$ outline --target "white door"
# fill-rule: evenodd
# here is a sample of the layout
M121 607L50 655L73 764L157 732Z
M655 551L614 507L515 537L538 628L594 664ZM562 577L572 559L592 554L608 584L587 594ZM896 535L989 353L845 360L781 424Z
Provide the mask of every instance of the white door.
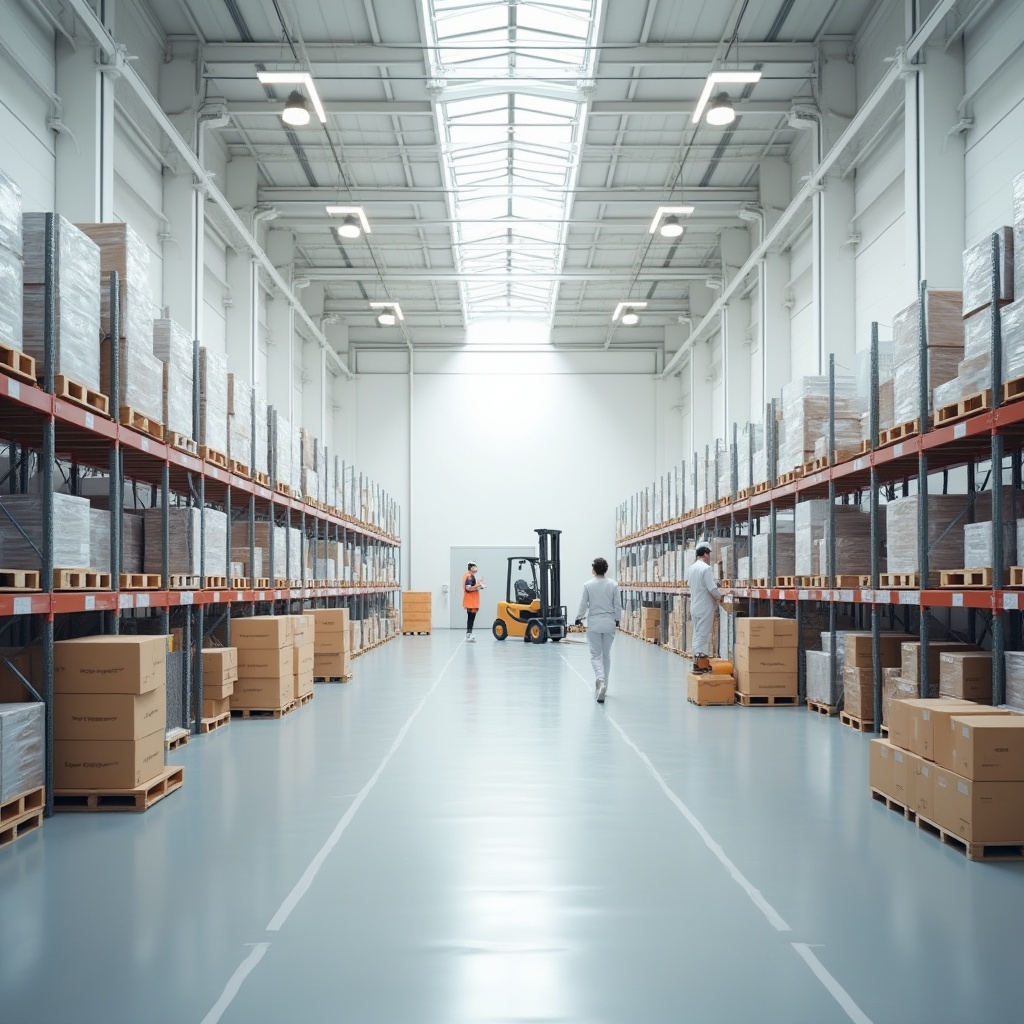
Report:
M478 577L485 583L485 589L480 592L480 607L475 628L488 632L496 615L498 602L505 599L508 564L508 557L537 556L536 547L520 546L482 546L478 547L460 546L450 548L449 616L451 628L466 631L466 613L462 605L462 580L469 562L475 562L478 566Z

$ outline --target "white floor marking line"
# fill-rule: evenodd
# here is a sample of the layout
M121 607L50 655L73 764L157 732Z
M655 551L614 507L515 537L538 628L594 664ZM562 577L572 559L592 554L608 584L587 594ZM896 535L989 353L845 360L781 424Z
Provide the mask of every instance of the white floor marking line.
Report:
M436 689L448 668L461 649L461 643L444 666L431 688L424 696L399 733L375 772L357 795L326 841L268 924L266 931L279 931L302 897L308 890L327 857L338 842L359 809L380 778L391 758L398 749L426 702Z
M699 820L671 789L650 760L627 735L612 716L605 711L607 719L618 732L623 740L637 755L671 802L699 835L705 844L768 920L779 931L790 931L791 928L727 856L722 848L710 835ZM592 686L562 654L563 659L571 670L587 685L588 691L592 692Z
M270 943L254 944L252 950L231 977L217 1002L203 1019L201 1024L218 1024L227 1009L240 989L242 983L264 956L269 948Z
M870 1018L866 1016L846 991L824 967L813 952L808 944L800 943L791 943L794 950L802 958L848 1016L856 1024L872 1024Z

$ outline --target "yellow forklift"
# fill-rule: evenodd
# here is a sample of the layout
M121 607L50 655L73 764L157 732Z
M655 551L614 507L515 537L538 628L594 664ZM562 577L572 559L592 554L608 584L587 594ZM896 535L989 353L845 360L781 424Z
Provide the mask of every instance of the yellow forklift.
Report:
M538 536L538 556L509 557L505 600L498 603L497 615L492 626L492 633L496 640L504 640L510 636L523 638L524 642L542 644L548 640L559 641L567 636L567 609L560 604L560 530L536 529ZM528 579L524 575L524 570L528 571Z

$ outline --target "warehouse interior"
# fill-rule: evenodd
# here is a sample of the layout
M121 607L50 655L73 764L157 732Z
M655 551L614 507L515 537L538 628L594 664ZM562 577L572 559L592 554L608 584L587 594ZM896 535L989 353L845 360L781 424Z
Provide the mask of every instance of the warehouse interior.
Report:
M1016 1019L1016 921L1024 904L1024 325L1024 3L995 0L0 0L0 1021L21 1024L271 1021L888 1022ZM598 557L616 583L610 669L599 658ZM698 595L704 557L720 590Z

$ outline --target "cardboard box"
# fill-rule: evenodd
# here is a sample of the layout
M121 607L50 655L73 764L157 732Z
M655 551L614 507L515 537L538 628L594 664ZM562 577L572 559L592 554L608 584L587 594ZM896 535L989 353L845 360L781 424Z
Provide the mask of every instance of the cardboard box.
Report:
M926 698L901 698L893 700L890 706L889 723L889 738L895 746L908 750L914 750L913 735L916 710L919 705L929 708L937 707L940 703L938 699ZM964 706L971 702L960 702L953 698L941 701L942 705L951 705Z
M117 693L140 694L166 685L166 638L162 636L93 636L54 644L54 693Z
M280 649L292 643L292 624L290 616L255 616L232 619L231 628L232 643L241 653L241 649Z
M910 710L910 750L929 761L935 761L935 729L937 723L941 734L947 723L943 713L953 709L970 708L975 706L968 702L953 698L918 698L913 703Z
M687 695L689 700L698 705L714 704L719 705L735 704L736 681L734 677L727 675L709 673L701 674L689 673L687 680Z
M873 667L872 640L872 633L864 633L846 632L845 637L845 666L861 667ZM882 633L880 640L881 659L883 667L893 667L899 665L901 660L901 643L915 638L908 634Z
M93 789L104 790L131 789L142 785L159 775L164 767L165 728L162 724L160 729L139 740L67 740L55 741L53 774L55 790Z
M293 676L297 676L305 674L313 675L315 655L314 645L312 643L294 649L293 668Z
M999 715L977 716L966 715L951 717L953 769L959 776L976 781L1024 781L1024 715Z
M235 684L234 693L238 692L240 681L258 678L277 678L285 676L292 677L294 669L294 648L290 644L281 648L238 648L238 667L239 679Z
M846 665L843 674L843 702L846 713L863 721L874 722L874 676L872 668Z
M222 700L231 696L237 683L237 678L233 681L208 683L204 673L203 688L203 694L204 700L208 699L213 700Z
M315 636L315 621L312 615L303 614L290 616L292 624L292 637L294 646L299 647L314 643Z
M914 798L911 794L911 787L915 785L913 766L918 760L914 754L899 748L892 748L892 790L888 795L905 806L910 807Z
M888 739L883 738L870 740L869 761L869 787L891 797L893 796L893 756L895 749Z
M955 728L954 719L968 715L974 718L981 716L1006 716L1010 714L1008 710L989 706L968 704L962 705L953 704L931 710L933 739L931 760L949 770L956 771L954 754L955 740Z
M747 674L776 674L787 673L797 675L797 648L749 648L736 646L735 666L738 672L741 666Z
M229 713L231 704L230 696L222 698L209 699L204 695L202 706L202 717L207 719L214 718L218 718L225 714Z
M1024 841L1024 781L982 782L967 779L945 769L935 768L934 822L968 842L1019 844Z
M293 701L294 679L290 673L274 678L243 678L236 684L234 692L229 699L231 708L279 709L286 706Z
M972 645L960 643L929 642L929 686L932 691L938 691L941 659L943 653L963 653L977 651ZM920 640L910 640L902 643L900 655L901 677L913 681L920 681Z
M313 674L315 679L328 679L343 678L351 675L351 656L347 652L331 653L322 653L315 650L314 657Z
M314 681L313 668L308 669L308 670L294 676L293 679L293 698L297 699L309 693L312 693L314 689Z
M915 755L913 785L913 801L912 808L919 814L930 820L934 820L935 773L939 770L938 766Z
M736 618L736 649L747 648L797 648L797 631L795 619L761 617L759 618Z
M55 694L53 712L53 732L55 741L66 740L137 740L148 736L157 730L166 730L166 687L159 687L140 695L126 694Z
M981 703L990 704L992 699L992 660L990 652L945 652L940 656L938 681L940 695L966 699Z
M234 681L238 676L238 663L237 650L234 646L223 648L204 648L203 653L203 667L204 681L218 679L224 682Z
M782 673L768 673L750 672L737 663L736 670L736 688L738 692L751 696L796 696L798 684L796 675L788 672Z
M317 653L344 653L350 649L350 630L349 613L347 607L338 609L314 610L312 614L315 622L315 649Z

